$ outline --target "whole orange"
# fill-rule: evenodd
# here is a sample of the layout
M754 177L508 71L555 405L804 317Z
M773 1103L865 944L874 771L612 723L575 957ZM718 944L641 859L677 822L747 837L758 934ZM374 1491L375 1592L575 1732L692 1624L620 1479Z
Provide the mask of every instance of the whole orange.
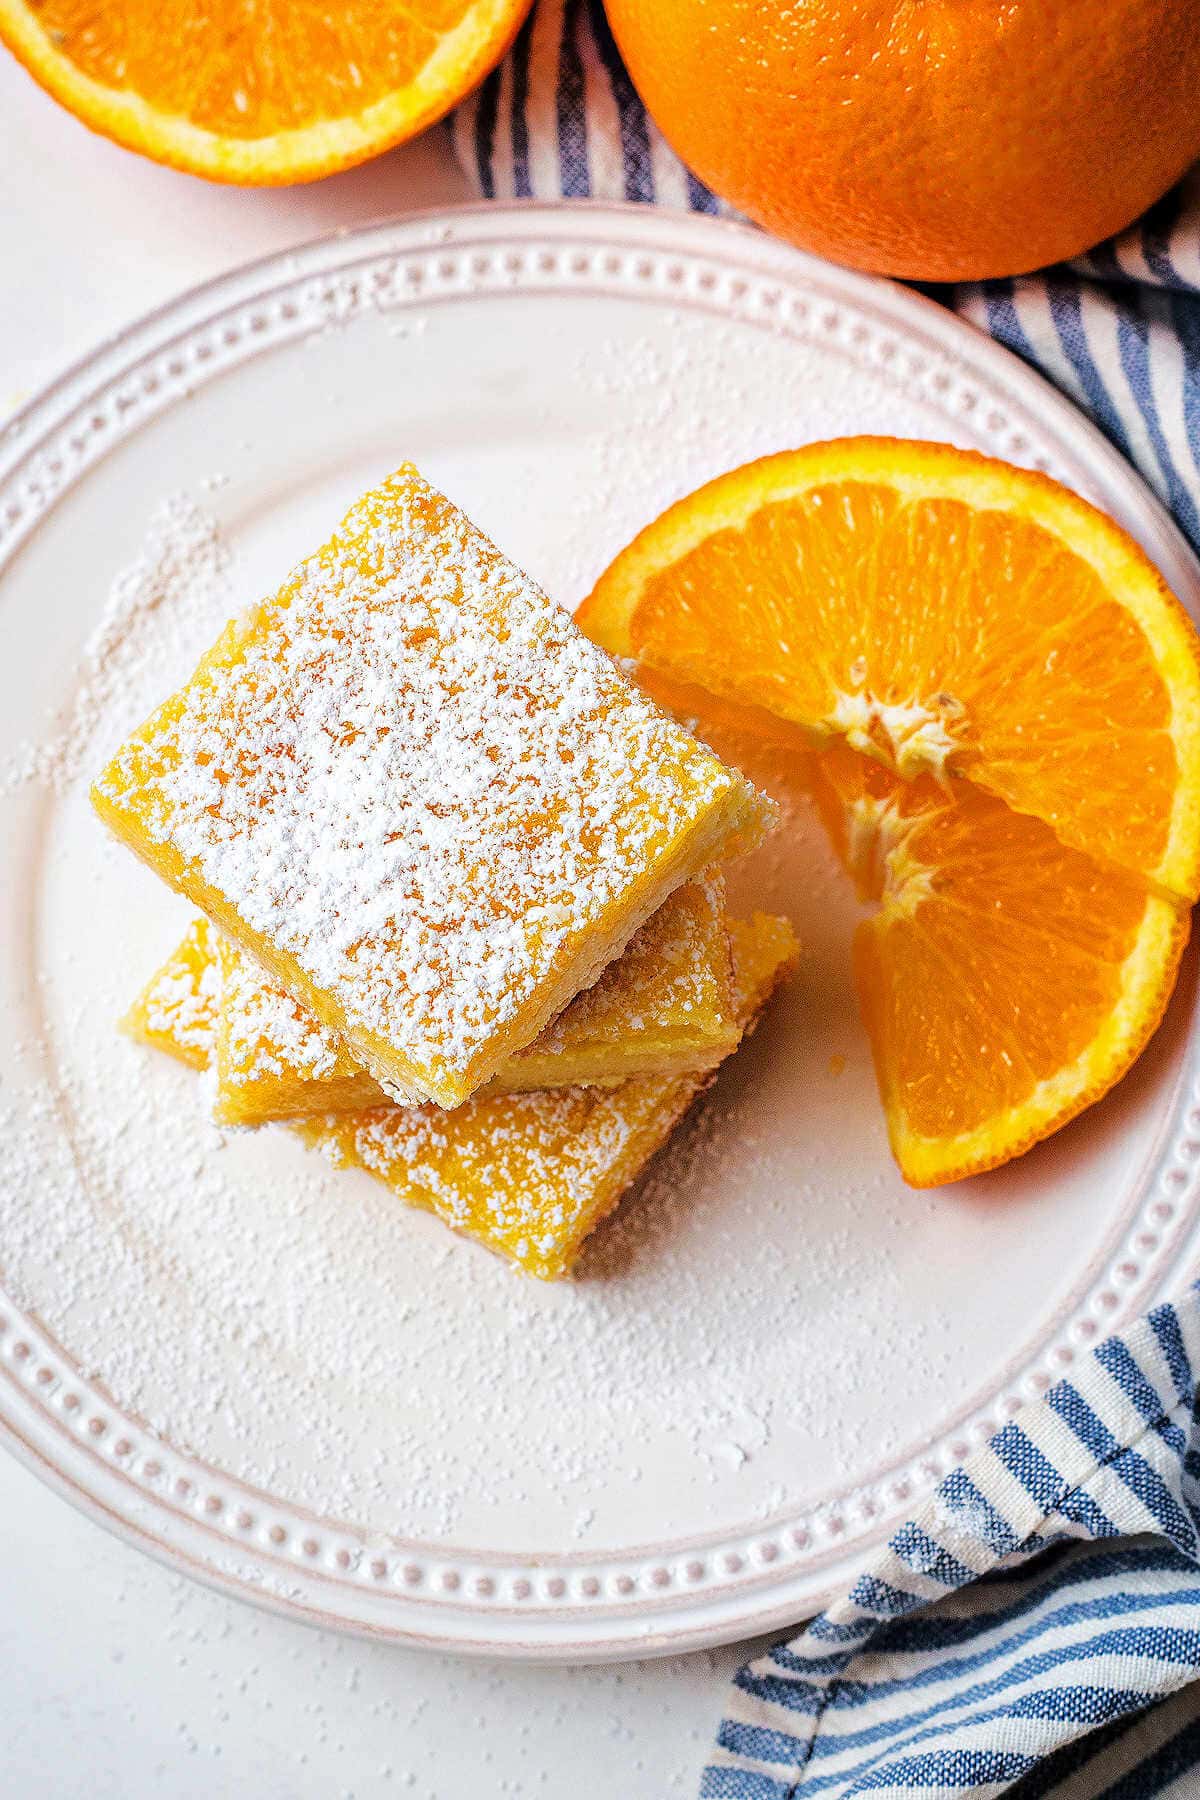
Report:
M1200 151L1200 0L606 0L614 35L649 111L680 157L717 192L758 222L812 251L853 266L920 280L972 279L1020 273L1078 253L1128 224L1170 186Z

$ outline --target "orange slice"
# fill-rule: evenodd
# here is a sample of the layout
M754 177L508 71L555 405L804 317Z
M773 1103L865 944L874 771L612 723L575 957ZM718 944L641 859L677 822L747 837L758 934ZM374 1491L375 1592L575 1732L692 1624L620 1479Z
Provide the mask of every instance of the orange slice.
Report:
M961 775L1053 828L1059 838L1191 901L1200 889L1200 644L1191 623L1145 555L1114 522L1052 480L948 446L854 437L765 458L715 480L670 508L615 559L577 615L585 630L605 647L740 705L762 708L805 728L817 745L840 737L904 777Z
M815 758L814 792L834 842L864 898L878 902L878 910L858 927L855 943L856 978L893 1152L907 1181L916 1187L939 1184L1000 1165L1060 1127L1106 1093L1138 1056L1163 1015L1188 933L1188 913L1132 876L1064 845L1046 825L961 782L946 792L927 776L908 784L845 747Z
M441 117L487 74L513 39L530 0L357 0L333 7L299 0L194 4L187 0L125 0L105 7L90 0L0 0L0 37L46 90L92 129L160 162L222 182L269 185L306 181L346 168L411 137Z
M1200 639L1146 557L1114 523L1050 480L944 446L854 438L768 458L716 480L670 509L614 560L578 613L580 625L613 653L638 659L647 687L671 708L762 736L789 730L812 747L810 788L859 894L878 908L856 934L856 978L893 1150L908 1182L925 1187L990 1169L1016 1156L1100 1098L1130 1066L1158 1024L1172 989L1200 879Z

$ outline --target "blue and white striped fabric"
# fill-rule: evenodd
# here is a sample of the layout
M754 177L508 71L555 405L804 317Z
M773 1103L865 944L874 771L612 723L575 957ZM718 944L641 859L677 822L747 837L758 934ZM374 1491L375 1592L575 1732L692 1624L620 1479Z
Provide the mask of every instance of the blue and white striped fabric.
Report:
M1019 280L927 290L1040 369L1087 413L1135 465L1200 547L1200 173L1195 173L1131 230L1066 267ZM644 111L618 54L600 0L538 0L508 57L450 122L461 165L484 197L620 199L737 217L680 163Z
M739 1671L700 1790L705 1800L842 1800L862 1795L952 1800L1006 1794L1014 1800L1143 1800L1200 1795L1200 1438L1195 1415L1200 1346L1200 1289L1105 1344L949 1478L842 1600L795 1637ZM1011 348L1067 393L1132 461L1200 548L1200 180L1195 173L1136 227L1074 263L1037 276L936 290L935 296ZM539 0L506 61L451 121L458 156L484 196L635 200L714 214L729 211L678 162L640 105L597 0Z
M739 1671L701 1791L706 1800L791 1800L791 1796L1044 1796L1130 1800L1166 1792L1198 1793L1200 1709L1193 1683L1200 1672L1200 1454L1193 1433L1200 1346L1200 1297L1194 1292L1108 1341L948 1478L844 1598L795 1638Z

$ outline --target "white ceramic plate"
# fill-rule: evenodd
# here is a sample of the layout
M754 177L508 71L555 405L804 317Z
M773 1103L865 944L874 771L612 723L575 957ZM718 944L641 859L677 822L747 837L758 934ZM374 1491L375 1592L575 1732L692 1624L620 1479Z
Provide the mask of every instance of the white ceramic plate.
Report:
M186 297L97 354L28 410L4 438L0 472L4 894L0 919L0 1264L0 1414L14 1449L97 1518L220 1587L328 1625L487 1654L597 1660L733 1639L810 1613L945 1470L1106 1330L1181 1283L1193 1255L1200 1130L1190 962L1165 1026L1133 1074L1103 1106L1008 1171L932 1195L907 1192L891 1166L847 971L854 906L803 815L741 885L792 912L807 946L802 974L637 1195L596 1235L576 1284L541 1287L395 1202L366 1176L332 1172L283 1132L222 1138L206 1123L199 1079L114 1035L113 1020L182 928L188 910L103 834L86 807L87 770L188 668L230 610L271 587L359 490L410 456L568 604L633 531L671 499L749 456L852 430L947 438L1051 471L1106 506L1140 538L1187 605L1200 595L1197 568L1158 506L1089 427L1020 364L930 303L823 265L738 228L632 210L495 207L390 224L268 261Z

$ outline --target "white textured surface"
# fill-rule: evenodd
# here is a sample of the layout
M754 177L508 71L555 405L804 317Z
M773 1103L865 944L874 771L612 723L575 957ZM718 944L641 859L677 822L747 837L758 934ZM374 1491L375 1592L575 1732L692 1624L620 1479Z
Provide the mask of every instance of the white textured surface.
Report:
M222 1597L144 1557L82 1518L9 1458L0 1455L0 1653L5 1673L0 1696L0 1731L6 1794L30 1800L393 1800L691 1800L726 1681L751 1646L619 1667L562 1669L478 1663L364 1643L300 1626Z
M387 1800L475 1800L482 1795L641 1800L692 1794L725 1679L740 1658L730 1650L619 1670L492 1668L321 1635L220 1596L168 1572L89 1522L9 1458L0 1454L0 1741L8 1791L36 1800L212 1800L216 1794L253 1794L257 1800ZM292 193L240 193L215 189L152 167L91 137L55 107L0 51L0 161L6 265L23 273L0 287L0 413L25 399L100 339L174 293L248 257L398 208L455 199L465 192L438 136L336 180Z

